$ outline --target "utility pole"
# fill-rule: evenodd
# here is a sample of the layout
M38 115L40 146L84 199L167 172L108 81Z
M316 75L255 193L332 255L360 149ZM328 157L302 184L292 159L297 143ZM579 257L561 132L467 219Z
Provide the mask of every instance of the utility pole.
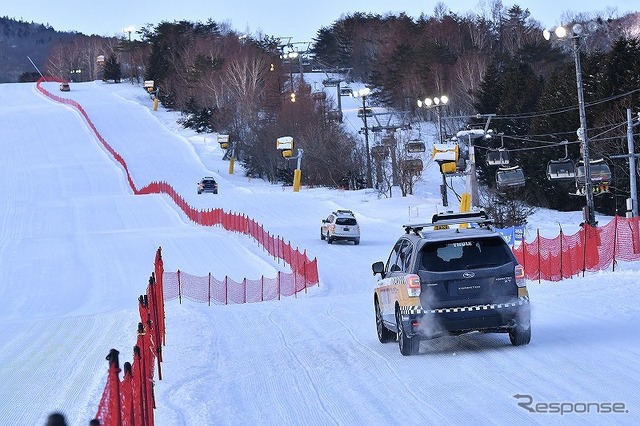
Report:
M637 217L638 215L637 183L636 178L636 161L633 137L633 127L639 123L634 124L633 122L631 109L627 109L627 139L629 158L630 180L630 192L632 217Z
M572 43L572 51L574 56L580 120L580 127L577 132L578 137L582 144L582 151L584 163L586 205L583 211L585 222L591 226L596 226L593 192L593 187L591 171L585 107L581 65L580 60L580 42L583 36L584 29L582 25L578 23L573 25L571 29L561 27L557 27L553 32L558 39L570 38ZM593 32L598 27L594 21L587 24L587 30ZM542 34L546 40L550 40L552 35L551 31L545 29Z
M132 51L132 44L131 33L135 31L135 27L131 26L130 26L123 29L123 32L128 33L128 44L129 58L130 80L131 84L133 84L133 80L134 74L133 65L132 60L133 62Z
M367 188L373 188L370 148L369 143L369 131L367 119L368 115L368 110L366 106L366 99L370 92L370 88L364 88L352 93L352 97L358 97L362 98L362 116L364 124L364 129L363 127L364 134L366 155L367 181Z
M362 98L363 112L364 132L365 144L366 156L367 178L367 188L373 188L372 178L372 174L370 154L368 127L367 118L366 99L366 95L363 95Z
M442 125L442 107L448 103L449 99L445 94L441 96L432 98L426 98L424 100L418 100L417 104L419 108L435 108L437 116L438 136L438 141L441 145L444 141ZM440 187L443 205L444 207L448 207L447 187L446 176L444 172L442 172L442 183Z
M631 217L638 217L638 195L637 188L636 165L636 158L640 156L640 154L635 154L633 135L633 127L634 127L640 124L640 113L638 119L639 119L638 123L633 123L632 110L627 108L627 136L628 154L620 155L613 155L609 157L614 159L621 158L629 158L630 197L627 201L627 218L631 213Z
M596 226L593 192L593 187L591 175L590 158L587 130L586 115L584 100L583 84L579 48L579 35L573 35L572 40L573 50L575 62L578 98L580 119L580 128L577 133L579 138L582 142L582 150L584 162L585 180L586 211L584 213L584 218L587 224L591 226Z

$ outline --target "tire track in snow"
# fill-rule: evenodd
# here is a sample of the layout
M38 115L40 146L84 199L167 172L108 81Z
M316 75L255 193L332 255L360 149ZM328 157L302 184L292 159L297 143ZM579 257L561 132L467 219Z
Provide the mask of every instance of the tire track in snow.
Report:
M339 425L340 424L337 420L328 410L323 401L313 378L306 364L302 362L298 356L293 349L292 350L287 341L286 337L282 329L276 322L273 318L273 314L276 310L274 309L269 312L269 320L275 327L278 331L282 344L282 345L303 369L311 385L319 403L322 409L331 420L332 420L333 424Z
M364 350L368 347L352 331L351 327L336 315L332 314L331 310L335 303L331 302L327 308L326 315L332 318L342 325L356 345L356 346L360 352L369 358L373 355L384 362L387 371L391 372L409 395L410 395L417 401L422 400L424 396L416 394L410 386L408 386L406 380L400 376L394 367L389 361L389 359L383 356L383 355L376 351ZM445 424L448 419L439 412L430 406L428 408L434 415L438 416L440 423Z

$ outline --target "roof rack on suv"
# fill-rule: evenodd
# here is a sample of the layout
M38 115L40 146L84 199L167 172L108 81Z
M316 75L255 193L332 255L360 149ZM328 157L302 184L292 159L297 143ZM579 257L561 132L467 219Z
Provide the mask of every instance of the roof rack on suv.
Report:
M473 212L468 212L452 213L454 212L441 213L433 215L431 223L409 224L403 225L406 233L414 232L416 235L424 229L430 227L438 229L448 228L448 225L462 224L469 223L474 223L481 227L485 226L487 227L493 224L493 220L489 218L484 210Z
M343 209L340 209L336 210L335 214L339 214L354 215L352 211L350 210Z

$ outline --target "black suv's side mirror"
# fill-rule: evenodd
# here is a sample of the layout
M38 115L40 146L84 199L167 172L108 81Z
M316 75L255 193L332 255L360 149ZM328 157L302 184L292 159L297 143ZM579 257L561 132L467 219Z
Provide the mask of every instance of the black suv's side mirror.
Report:
M372 266L373 275L380 274L384 279L384 263L381 261L380 261L373 263Z

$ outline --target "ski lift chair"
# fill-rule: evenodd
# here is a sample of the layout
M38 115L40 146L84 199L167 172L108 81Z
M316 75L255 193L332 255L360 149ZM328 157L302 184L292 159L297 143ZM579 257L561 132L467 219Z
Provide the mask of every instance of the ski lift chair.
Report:
M373 117L373 109L369 107L362 107L358 109L357 115L359 118L368 117Z
M408 153L418 153L425 152L426 148L425 147L425 143L421 140L411 140L407 142L405 146Z
M402 160L401 163L402 168L409 172L410 173L416 174L422 172L423 168L423 163L421 159L408 159L406 160Z
M576 174L577 174L575 165L572 160L568 159L568 151L567 146L568 142L566 140L562 142L565 148L565 154L564 158L557 160L550 160L547 165L547 176L548 180L553 180L572 179L576 178Z
M500 168L496 173L496 183L498 190L512 189L524 186L526 182L523 170L520 166L515 166L507 168Z
M594 195L598 195L610 192L609 187L609 182L611 179L611 172L607 163L602 158L597 160L591 160L590 162L591 182ZM584 161L579 161L576 171L576 186L578 194L584 194L586 178L585 179Z
M496 150L494 149L487 151L486 159L487 165L492 166L499 166L501 167L508 166L510 161L509 157L509 151L501 148Z
M382 161L390 156L390 151L389 146L381 145L376 145L371 148L371 153L373 158L378 161Z
M562 159L558 160L550 160L547 165L547 176L548 180L559 180L574 179L576 176L576 169L574 164L572 160L568 159Z
M610 192L609 187L609 183L611 179L611 171L607 163L602 159L590 161L591 167L591 177L594 195L599 195Z
M317 101L321 101L326 99L326 92L322 91L316 91L312 93L312 98Z
M340 87L340 96L351 96L353 95L353 91L351 87L350 86Z
M341 122L342 120L342 112L339 110L329 110L327 113L327 119L330 121L336 121Z

